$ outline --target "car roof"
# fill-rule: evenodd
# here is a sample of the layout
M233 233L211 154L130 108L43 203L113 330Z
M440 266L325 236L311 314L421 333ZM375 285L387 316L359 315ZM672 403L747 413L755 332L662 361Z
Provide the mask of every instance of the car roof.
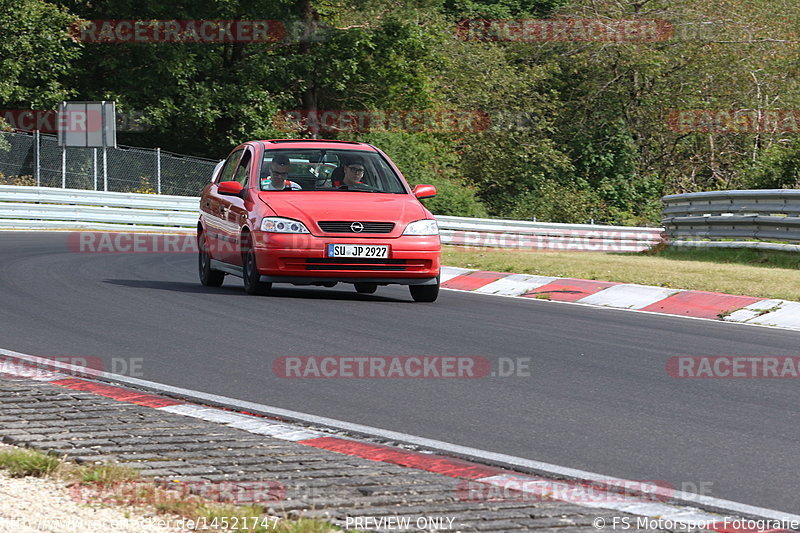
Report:
M321 139L273 139L258 141L262 143L265 149L286 149L299 148L322 149L344 149L359 150L375 152L377 150L372 145L354 141L328 140Z

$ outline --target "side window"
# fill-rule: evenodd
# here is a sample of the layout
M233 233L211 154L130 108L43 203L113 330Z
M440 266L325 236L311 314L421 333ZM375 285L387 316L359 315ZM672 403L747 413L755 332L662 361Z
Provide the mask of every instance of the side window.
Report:
M217 183L225 181L232 181L232 178L236 165L241 157L244 150L238 150L229 156L221 173Z
M246 150L242 157L240 161L237 169L234 176L233 175L233 180L238 182L244 187L246 187L248 180L250 169L251 158L251 154L249 150Z

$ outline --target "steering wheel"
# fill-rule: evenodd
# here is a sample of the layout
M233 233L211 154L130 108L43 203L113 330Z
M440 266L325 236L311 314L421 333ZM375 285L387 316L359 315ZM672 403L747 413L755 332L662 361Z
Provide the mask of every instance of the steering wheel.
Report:
M380 191L377 187L361 183L357 183L351 187L345 184L340 186L339 189L342 190L367 191L369 192Z

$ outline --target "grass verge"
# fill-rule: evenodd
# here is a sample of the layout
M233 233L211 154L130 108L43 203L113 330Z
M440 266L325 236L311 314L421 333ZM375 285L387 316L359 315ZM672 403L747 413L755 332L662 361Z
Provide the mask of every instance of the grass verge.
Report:
M517 250L481 249L443 246L443 264L449 266L503 272L570 278L601 280L759 297L800 301L800 254L746 249L690 249L670 248L640 253L555 252Z
M7 470L12 477L24 477L28 476L39 477L45 477L55 472L62 464L61 459L56 456L44 454L35 450L11 448L6 450L0 450L0 468Z
M80 503L139 507L146 506L161 514L181 517L206 527L211 531L246 531L256 533L329 533L341 530L324 521L312 519L292 519L272 516L260 505L238 505L211 503L198 496L166 488L153 481L143 479L135 469L114 465L81 466L66 462L56 456L31 449L9 448L0 449L0 469L6 470L12 477L24 477L28 476L48 478L69 483L72 496L90 494L89 499Z

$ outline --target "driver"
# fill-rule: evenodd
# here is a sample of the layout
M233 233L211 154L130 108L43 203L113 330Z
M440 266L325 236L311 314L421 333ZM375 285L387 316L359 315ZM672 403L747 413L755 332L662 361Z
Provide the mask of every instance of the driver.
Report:
M278 154L273 157L270 163L270 175L266 177L261 178L261 186L262 190L299 190L303 188L300 185L287 179L290 167L290 160L286 155Z
M364 185L362 181L365 171L363 160L360 156L355 156L345 162L343 169L344 174L342 180L334 180L333 185L335 187L353 187L359 185Z

